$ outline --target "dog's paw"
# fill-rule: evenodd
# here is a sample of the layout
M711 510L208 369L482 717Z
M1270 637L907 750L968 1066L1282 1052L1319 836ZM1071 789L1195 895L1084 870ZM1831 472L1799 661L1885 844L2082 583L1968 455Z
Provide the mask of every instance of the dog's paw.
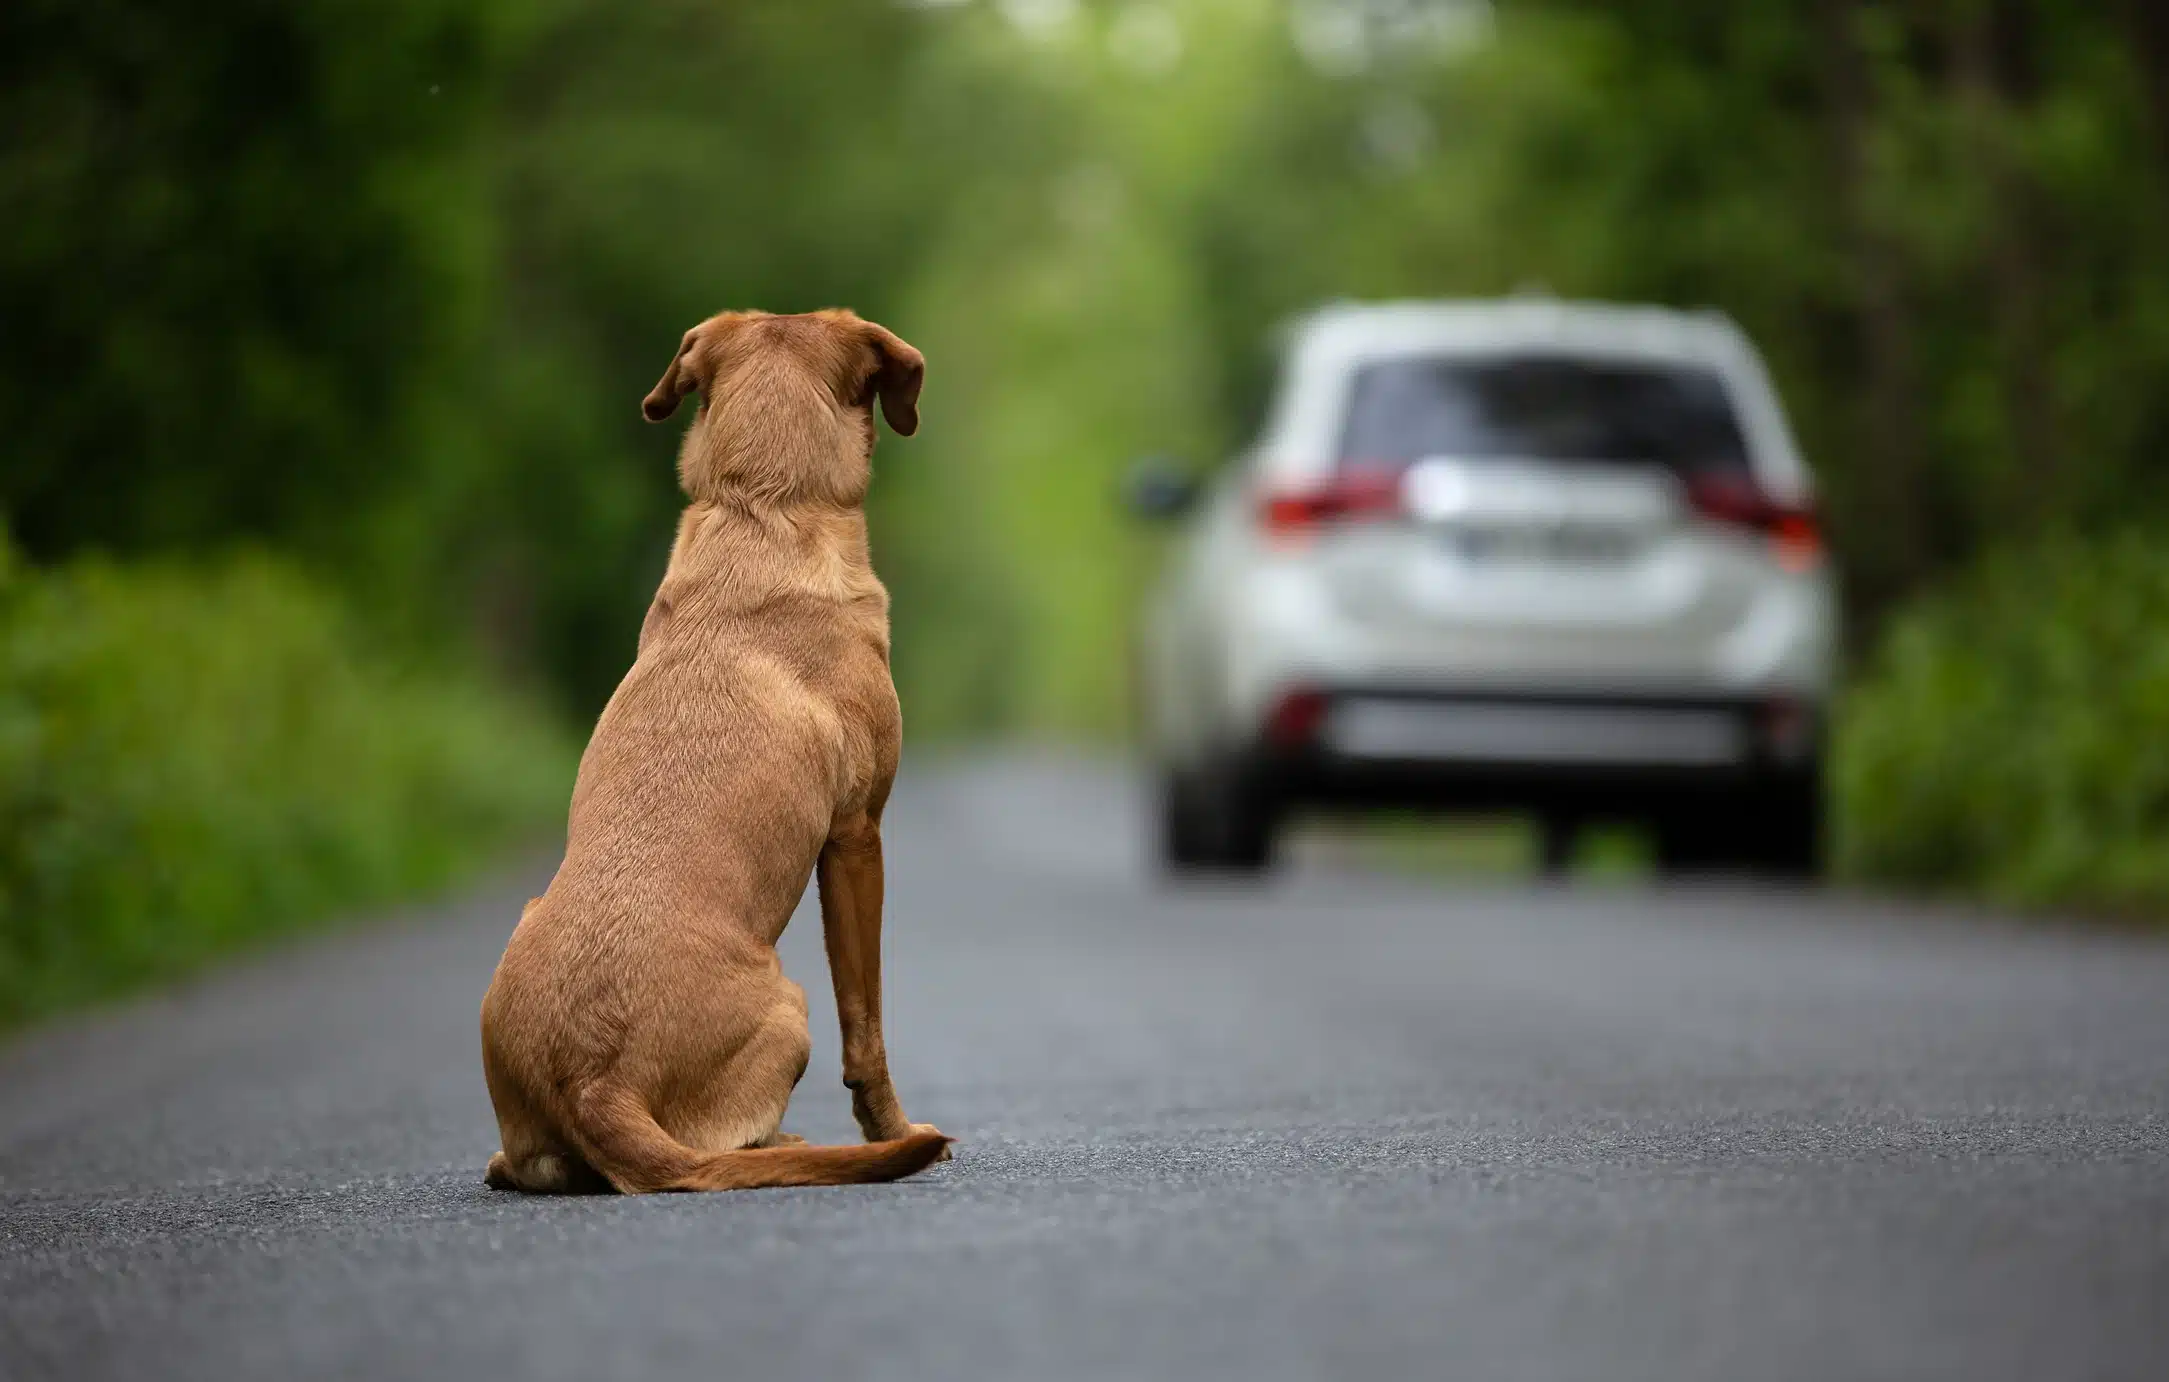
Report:
M909 1132L913 1135L928 1134L943 1135L935 1125L914 1123L910 1125ZM953 1155L950 1147L945 1145L935 1159L936 1163L950 1161Z

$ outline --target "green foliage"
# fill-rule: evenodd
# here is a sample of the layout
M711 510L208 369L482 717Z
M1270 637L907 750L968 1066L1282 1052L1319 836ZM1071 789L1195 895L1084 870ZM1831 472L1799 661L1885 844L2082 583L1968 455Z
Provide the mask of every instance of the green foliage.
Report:
M467 439L444 425L482 312L491 207L474 151L507 30L489 8L447 0L333 0L294 6L270 0L209 0L179 8L129 0L20 0L0 20L0 196L9 210L0 243L0 510L31 555L46 560L88 544L126 550L206 546L241 534L299 545L361 566L374 556L355 517L447 462Z
M2149 535L2129 534L2109 540L2060 540L2000 555L1964 580L1897 617L1877 658L1844 703L1836 743L1834 787L1840 865L1855 877L1952 892L1978 892L2016 903L2159 912L2169 905L2169 638L2169 551Z
M47 574L26 568L0 546L0 1025L189 968L208 956L282 929L442 884L510 842L561 818L571 759L556 726L529 706L465 680L405 671L368 651L328 597L270 558L241 556L203 567L159 565L128 569L90 560Z

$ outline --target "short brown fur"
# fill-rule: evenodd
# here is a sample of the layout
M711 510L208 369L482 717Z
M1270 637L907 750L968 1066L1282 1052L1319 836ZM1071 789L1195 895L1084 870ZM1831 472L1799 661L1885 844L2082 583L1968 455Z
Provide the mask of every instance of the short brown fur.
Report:
M880 1016L881 817L897 765L901 720L890 674L887 593L870 566L863 512L877 400L895 431L913 433L924 361L907 343L844 310L794 316L725 312L691 329L642 410L652 422L667 418L689 392L704 398L680 450L679 477L689 497L664 578L644 621L635 662L598 720L573 790L566 855L548 890L525 909L481 1007L484 1067L503 1142L486 1175L490 1185L536 1192L703 1190L893 1180L947 1156L947 1137L906 1119L890 1081ZM866 1146L809 1147L778 1129L810 1050L804 990L782 975L774 947L811 875L816 875L843 1042L844 1075Z

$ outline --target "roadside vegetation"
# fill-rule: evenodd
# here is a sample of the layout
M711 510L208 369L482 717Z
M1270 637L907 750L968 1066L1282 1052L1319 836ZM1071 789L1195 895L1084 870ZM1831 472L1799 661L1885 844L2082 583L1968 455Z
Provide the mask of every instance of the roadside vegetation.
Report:
M465 679L411 670L377 652L325 594L274 559L240 554L201 564L79 562L32 572L0 548L0 1027L193 967L210 955L268 934L437 887L562 819L572 754L560 726L533 706Z
M1128 622L1158 553L1111 503L1117 476L1144 451L1218 465L1252 426L1273 324L1325 298L1545 292L1725 309L1764 345L1821 478L1846 592L1855 686L1841 714L1837 835L1856 878L2039 902L2157 909L2158 733L2139 620L2089 612L2134 579L2169 526L2169 26L2159 5L1680 0L845 0L719 5L709 0L402 0L293 6L214 0L187 10L29 0L0 21L0 516L15 540L0 704L38 733L6 742L1 988L13 1013L122 985L262 932L448 879L543 811L576 734L619 676L668 544L675 428L644 427L635 409L686 325L723 305L856 306L922 346L931 360L923 435L883 441L872 504L878 560L896 595L897 671L914 740L1003 736L1119 741L1128 729ZM228 690L192 690L103 619L183 642ZM65 847L15 821L52 819L54 792L97 806Z
M2006 553L1897 614L1847 704L1835 765L1839 858L1854 876L2035 907L2074 903L2136 917L2169 915L2169 551L2158 533L2135 532L2089 541L2061 539Z

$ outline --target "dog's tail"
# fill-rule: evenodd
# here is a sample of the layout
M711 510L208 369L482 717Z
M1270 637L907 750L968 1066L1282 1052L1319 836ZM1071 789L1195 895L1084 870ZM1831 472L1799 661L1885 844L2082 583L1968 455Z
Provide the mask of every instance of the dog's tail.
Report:
M793 1145L707 1153L682 1145L659 1125L643 1101L627 1089L592 1086L575 1101L575 1132L589 1163L621 1193L665 1191L717 1191L771 1187L833 1185L890 1181L915 1173L939 1159L951 1139L934 1132L857 1145Z

